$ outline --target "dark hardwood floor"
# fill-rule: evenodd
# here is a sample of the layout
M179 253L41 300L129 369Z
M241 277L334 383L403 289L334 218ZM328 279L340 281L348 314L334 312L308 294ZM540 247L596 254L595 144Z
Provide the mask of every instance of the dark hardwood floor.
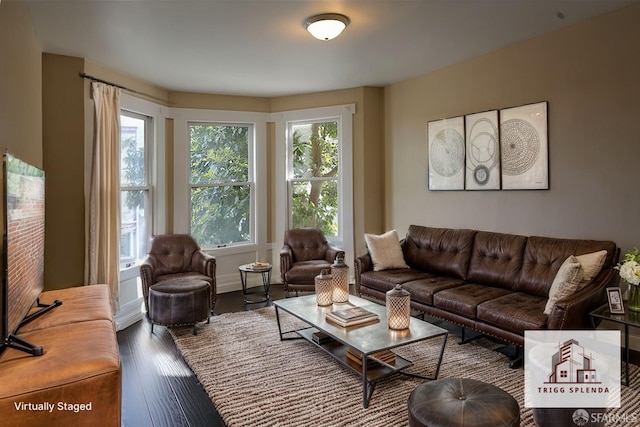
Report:
M155 326L152 335L149 321L145 318L135 324L117 333L120 353L122 361L122 425L126 427L152 426L157 427L199 426L220 427L225 425L202 386L177 350L167 329L161 326ZM244 304L241 291L219 294L214 313L219 314L260 308L272 303ZM272 285L270 291L272 300L284 298L283 285ZM257 287L249 291L260 291L262 287Z

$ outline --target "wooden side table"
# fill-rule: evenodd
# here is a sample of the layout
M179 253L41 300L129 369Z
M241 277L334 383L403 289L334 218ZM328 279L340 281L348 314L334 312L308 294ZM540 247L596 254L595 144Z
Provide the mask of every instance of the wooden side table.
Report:
M629 328L632 327L640 328L640 313L631 311L625 306L625 314L612 314L609 310L608 304L606 304L589 313L594 329L597 327L596 320L598 319L605 320L620 324L624 326L624 340L625 378L624 386L629 386L629 360L630 356L629 341Z
M244 302L249 304L266 302L270 300L269 290L270 286L272 267L272 265L267 263L252 263L250 264L246 264L239 266L240 277L243 290L243 294ZM249 273L259 273L262 277L264 292L264 297L260 299L255 299L250 296L258 294L254 293L249 293L247 290L247 277Z

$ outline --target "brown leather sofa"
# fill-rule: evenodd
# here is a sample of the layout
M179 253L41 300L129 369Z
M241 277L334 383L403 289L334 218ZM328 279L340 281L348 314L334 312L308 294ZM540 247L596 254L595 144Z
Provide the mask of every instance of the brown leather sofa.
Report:
M11 348L5 349L0 355L0 404L1 424L9 426L53 426L63 425L76 426L94 425L119 427L121 423L121 364L108 287L103 284L43 292L40 296L40 301L47 304L59 299L63 304L19 328L17 336L22 339L43 347L44 355L36 356Z
M323 269L329 269L338 255L344 256L344 251L328 243L322 231L314 228L289 229L285 233L283 246L280 253L280 262L281 276L286 297L292 291L315 291L315 277L320 274Z
M435 228L411 225L406 236L400 243L405 261L410 268L373 271L373 263L369 253L355 259L355 278L357 294L384 300L386 292L399 283L411 293L411 307L427 314L523 347L525 330L554 329L591 329L589 312L606 302L604 288L613 284L617 276L612 268L618 262L619 250L614 242L525 236L464 229ZM593 278L579 291L557 301L549 315L543 313L552 283L559 269L568 256L592 253L603 249L607 251L603 266L598 275Z

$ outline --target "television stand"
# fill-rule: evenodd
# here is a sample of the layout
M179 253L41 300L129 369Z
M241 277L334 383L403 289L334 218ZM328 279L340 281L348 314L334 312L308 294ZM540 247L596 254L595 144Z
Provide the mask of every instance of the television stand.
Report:
M62 300L56 300L50 304L43 304L40 302L40 298L37 298L36 303L36 307L41 309L25 317L20 323L17 329L41 316L56 307L62 305Z
M0 345L0 353L6 348L11 348L28 353L32 354L34 356L42 356L44 353L42 346L38 346L20 338L12 334L11 334L6 338L4 343Z
M0 354L6 348L11 348L28 353L34 356L40 356L44 354L43 347L31 343L18 337L14 334L10 334L5 338L4 343L0 344ZM39 317L62 304L62 300L56 300L50 304L41 304L39 297L36 302L36 307L41 309L25 317L20 323L17 329Z

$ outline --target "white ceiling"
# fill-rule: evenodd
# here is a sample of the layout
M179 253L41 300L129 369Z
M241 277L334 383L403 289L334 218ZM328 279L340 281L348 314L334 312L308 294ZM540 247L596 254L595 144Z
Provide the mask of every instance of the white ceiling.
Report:
M169 90L256 96L278 96L363 86L383 86L432 71L446 66L577 22L624 6L639 0L355 0L316 1L312 0L122 0L27 0L38 40L44 52L81 57L165 88ZM352 22L338 38L327 42L316 40L304 30L301 23L307 16L326 12L344 13Z

